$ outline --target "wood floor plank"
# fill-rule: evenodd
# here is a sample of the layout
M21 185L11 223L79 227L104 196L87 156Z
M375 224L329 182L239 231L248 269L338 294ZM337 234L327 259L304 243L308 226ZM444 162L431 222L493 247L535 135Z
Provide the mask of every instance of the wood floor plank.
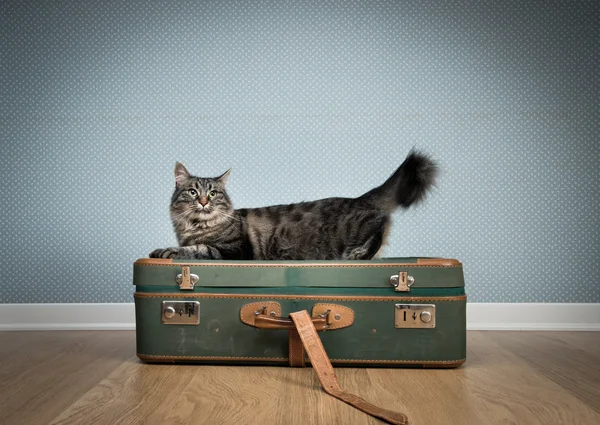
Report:
M383 423L324 393L312 368L168 365L145 365L134 356L135 332L89 332L1 333L0 338L0 357L2 364L0 387L0 424L104 425L215 424L248 425L269 423L291 425L311 424L372 425ZM468 360L462 368L441 370L352 368L335 368L336 374L344 389L379 406L408 414L411 425L452 424L468 425L523 424L531 425L600 424L600 415L594 402L598 392L595 372L590 374L585 364L596 360L595 345L571 333L516 332L512 333L468 332ZM19 349L5 349L5 343ZM599 337L598 332L587 337Z
M224 425L278 423L294 425L308 423L359 424L380 423L324 393L312 369L290 369L282 367L184 366L146 365L131 361L123 365L52 421L52 425L72 425L92 422L96 424L187 424L191 423L208 425L218 423Z
M308 372L311 379L311 385L312 389L316 394L318 402L318 407L322 410L323 414L320 418L315 417L313 423L325 423L330 422L342 424L381 424L382 422L331 396L326 393L323 389L314 370L310 369ZM394 401L394 405L387 404L377 396L373 395L373 384L371 376L368 369L358 368L335 368L335 372L341 387L346 391L378 406L390 410L394 410L398 404L398 400ZM310 411L315 408L310 403L304 403L304 414L299 418L308 420ZM295 397L300 397L306 393L306 389L300 388ZM299 425L303 421L298 421Z
M370 370L369 374L372 378L373 386L367 396L392 409L407 414L412 424L480 424L489 423L479 410L477 400L469 393L469 389L459 378L462 373L458 370L410 370L395 369L397 370Z
M16 351L19 351L24 345L31 344L34 340L43 338L45 336L48 338L52 338L51 333L45 332L27 331L29 332L19 331L0 331L0 361L11 355Z
M550 381L516 356L487 340L483 334L478 332L468 332L468 359L464 367L453 370L380 371L376 370L369 371L378 387L375 391L384 403L393 403L390 394L404 401L405 405L404 411L414 424L440 423L447 424L503 424L507 423L542 424L561 424L566 423L595 424L600 417L573 398L559 386ZM565 417L572 422L562 422Z
M313 370L306 368L289 368L281 371L282 391L280 396L277 402L279 406L273 419L275 423L285 423L286 420L290 420L290 425L298 425L303 423L326 423L331 407L319 389L320 384ZM364 420L360 424L365 424Z
M600 332L536 332L535 335L552 334L558 337L557 340L562 341L567 345L578 348L584 351L588 354L596 358L596 362L600 363Z
M131 360L123 365L54 420L51 424L82 424L90 422L101 424L135 424L192 423L203 424L215 423L232 424L243 423L249 414L261 421L267 421L273 417L273 395L277 393L282 381L276 378L278 373L272 369L209 366L161 365L147 365Z
M19 375L34 368L38 367L50 359L62 354L66 346L79 342L79 336L71 332L0 332L0 389L5 386L12 386L14 381L18 379Z
M18 361L14 359L8 367L10 371L0 387L0 421L3 425L18 424L31 424L46 423L62 411L100 381L128 357L134 355L134 346L132 342L133 332L52 332L47 335L55 338L47 345L39 344L38 340L32 340L32 347L37 346L37 351L29 348ZM56 353L56 347L62 345L60 351ZM36 337L32 334L25 337Z
M218 423L227 424L252 423L267 423L272 420L278 407L276 396L283 392L283 382L280 369L271 367L250 367L242 368L227 366L215 366L195 368L186 386L179 391L173 401L162 405L165 413L164 418L169 423L187 424L191 421L203 425ZM149 424L163 424L160 420L155 422L150 419Z
M171 394L178 391L179 382L185 384L185 380L194 367L187 366L159 365L152 367L141 364L135 359L130 359L122 364L107 377L54 419L51 424L146 424L148 419L161 418L164 413L159 409L165 398L172 399Z
M469 365L461 370L461 379L467 387L469 393L476 401L481 413L489 424L500 424L507 423L541 425L583 424L588 425L600 423L600 415L565 389L542 374L519 356L505 349L487 336L487 332L469 332L468 345L478 354ZM528 338L527 334L523 334L523 338Z
M592 408L600 414L600 365L598 353L593 353L591 349L583 350L568 341L569 337L563 333L541 332L525 335L521 332L487 332L486 336L513 353L517 355L540 373L555 382ZM580 344L585 340L591 340L600 339L600 335L585 332L578 335Z

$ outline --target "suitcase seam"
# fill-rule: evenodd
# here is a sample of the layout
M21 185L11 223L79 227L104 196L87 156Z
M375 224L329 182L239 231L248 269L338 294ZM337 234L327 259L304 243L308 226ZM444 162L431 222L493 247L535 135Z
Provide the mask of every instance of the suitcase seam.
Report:
M225 360L239 359L240 360L275 360L284 362L289 361L289 357L285 358L275 357L240 357L208 356L173 356L157 355L137 353L138 356L153 358L170 359L195 359L218 360L220 359ZM378 360L356 359L345 359L331 358L331 362L351 362L386 363L433 363L440 364L457 363L466 361L466 358L455 360Z
M310 295L279 295L261 294L257 295L241 294L229 294L219 295L199 293L146 293L134 292L134 298L180 298L233 299L262 299L266 298L277 299L304 299L320 301L350 301L354 302L401 301L433 301L442 302L464 301L468 298L466 295L451 297L388 297L382 296L378 298L374 297L354 298L345 298L342 296L323 297Z
M179 268L183 266L198 267L216 267L239 268L378 268L376 267L385 268L462 268L462 265L432 265L407 263L387 264L351 264L347 265L341 264L308 264L304 265L300 264L276 264L272 265L252 264L245 264L193 263L185 263L180 263L166 264L156 263L152 264L144 263L139 263L133 264L137 267L175 267Z

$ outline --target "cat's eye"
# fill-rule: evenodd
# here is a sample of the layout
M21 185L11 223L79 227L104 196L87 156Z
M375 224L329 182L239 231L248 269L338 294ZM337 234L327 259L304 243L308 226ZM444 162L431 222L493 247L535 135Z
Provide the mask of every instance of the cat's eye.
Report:
M208 195L211 199L215 197L216 195L216 191L212 190L214 191L210 191Z
M197 195L197 191L193 189L190 189L189 192L190 195L195 197Z

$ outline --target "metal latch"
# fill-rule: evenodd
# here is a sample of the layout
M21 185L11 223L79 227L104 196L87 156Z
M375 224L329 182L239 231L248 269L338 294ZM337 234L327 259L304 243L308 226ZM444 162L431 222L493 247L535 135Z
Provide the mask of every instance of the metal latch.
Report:
M408 276L408 272L399 272L398 275L394 275L390 277L389 281L391 285L395 287L395 292L409 292L411 287L414 283L414 279L412 276Z
M191 325L198 325L200 322L199 309L201 304L197 301L162 301L162 307L161 322L164 324Z
M435 318L436 306L432 304L395 304L395 328L435 328Z
M198 282L199 278L197 275L190 273L190 266L182 266L182 273L176 276L176 281L180 286L180 290L194 290L194 285Z

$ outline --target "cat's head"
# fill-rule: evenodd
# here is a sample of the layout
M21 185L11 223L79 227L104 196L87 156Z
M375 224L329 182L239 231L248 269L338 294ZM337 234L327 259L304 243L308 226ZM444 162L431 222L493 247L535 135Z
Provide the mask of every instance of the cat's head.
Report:
M178 221L182 220L189 221L209 221L216 220L220 218L224 219L231 215L233 207L232 203L226 191L226 184L231 170L228 170L218 177L206 178L197 177L190 174L182 163L177 162L174 170L175 176L175 188L172 196L170 208L172 218Z

